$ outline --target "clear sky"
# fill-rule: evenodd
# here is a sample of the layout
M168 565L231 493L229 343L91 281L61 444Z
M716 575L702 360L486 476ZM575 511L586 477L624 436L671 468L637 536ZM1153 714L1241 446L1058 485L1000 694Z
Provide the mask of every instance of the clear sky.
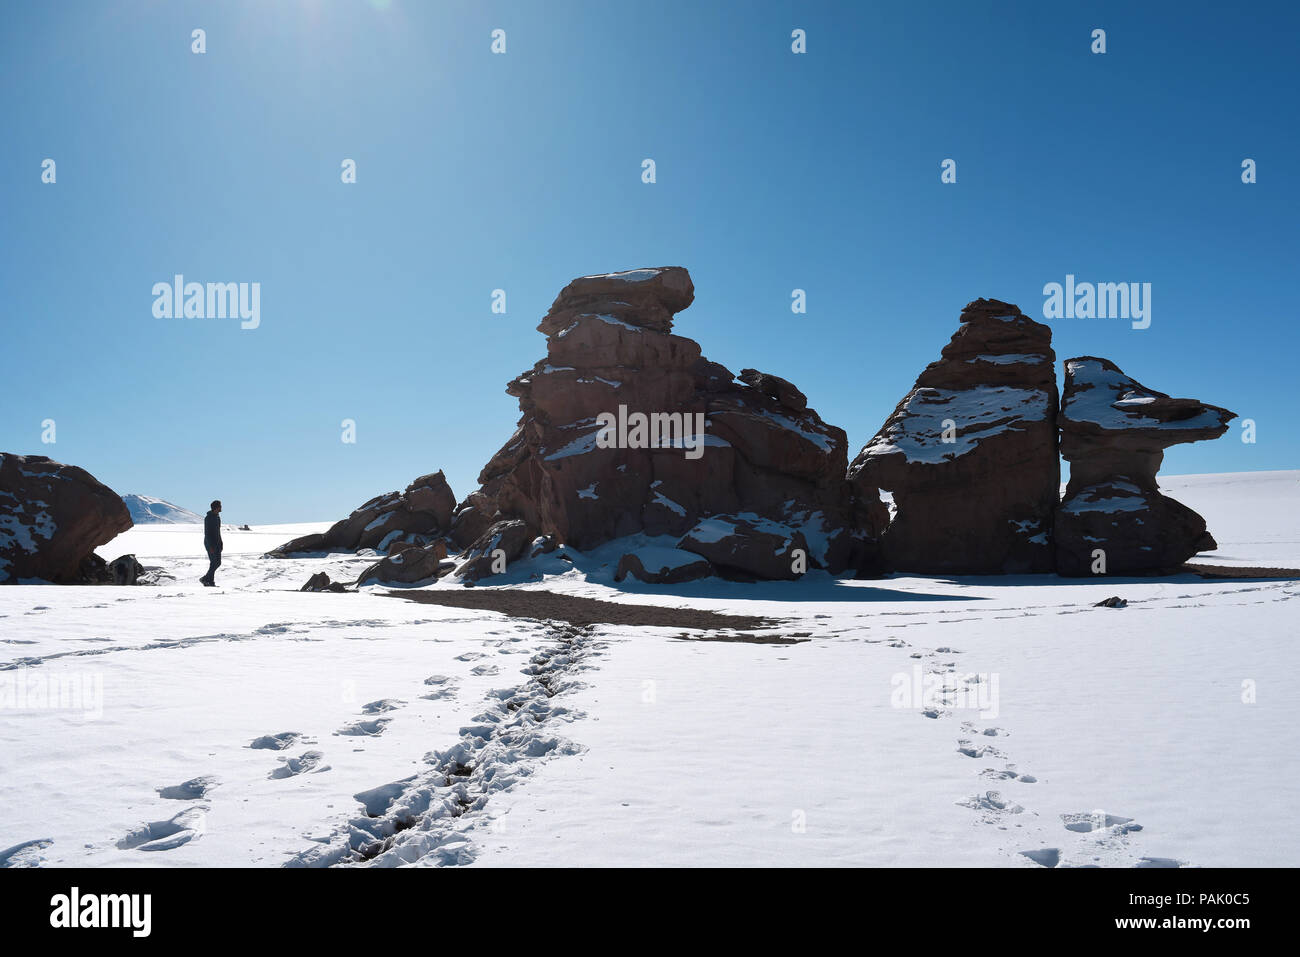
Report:
M1296 316L1299 191L1297 4L1025 3L430 2L99 2L0 4L0 450L46 455L84 467L119 492L158 496L199 511L219 496L231 522L336 520L366 499L442 467L461 498L519 418L504 383L545 354L536 323L571 277L656 264L689 267L698 296L675 326L728 368L756 367L795 381L824 418L848 431L853 454L870 437L955 330L961 305L981 295L1005 299L1042 319L1046 282L1151 282L1151 327L1114 319L1053 320L1057 356L1104 355L1149 387L1226 406L1258 423L1255 445L1227 437L1169 451L1165 474L1300 467ZM261 283L261 326L245 331L236 320L156 319L151 288L178 273L193 281ZM807 314L790 312L792 289L807 290ZM1242 159L1256 160L1258 183L1241 183ZM957 183L940 183L942 160L957 161ZM1106 29L1106 54L1091 53L1093 28ZM343 159L357 161L357 183L340 182ZM507 291L507 314L490 312L495 288ZM807 53L791 53L793 29L806 30ZM193 29L206 30L206 54L191 53ZM356 420L356 444L341 442L343 419ZM55 159L57 182L41 183L43 159ZM56 421L56 444L41 443L44 419ZM642 183L644 158L655 160L657 183ZM490 51L496 28L506 30L506 53Z

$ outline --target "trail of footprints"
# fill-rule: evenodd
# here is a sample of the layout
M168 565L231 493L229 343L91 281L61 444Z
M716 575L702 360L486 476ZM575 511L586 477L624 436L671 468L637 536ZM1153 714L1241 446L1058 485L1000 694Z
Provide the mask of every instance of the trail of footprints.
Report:
M1050 868L1069 867L1130 866L1138 868L1174 868L1187 866L1186 861L1137 855L1130 848L1129 836L1142 831L1142 826L1131 818L1096 810L1059 815L1062 832L1088 836L1074 839L1068 849L1052 846L1021 850L1019 854L1037 865ZM1039 782L1036 776L1021 771L992 740L1008 736L1010 732L995 726L980 728L972 721L962 721L955 749L957 755L982 762L978 776L988 783L1030 785ZM1015 797L993 789L984 790L955 803L975 812L979 823L1005 829L1022 826L1015 817L1026 813L1033 817L1039 816L1016 801L1025 797L1017 786ZM931 668L933 674L953 676L941 684L938 696L942 705L953 707L953 697L980 679L978 675L957 676L955 660L941 660ZM909 655L912 659L944 658L961 653L954 648L943 646L926 655L915 651ZM924 717L935 719L951 716L947 707L930 707L922 710ZM891 647L907 647L905 642L890 640Z
M486 754L500 745L527 743L523 749L509 748L512 764L519 756L542 757L554 750L572 750L557 739L539 740L532 728L547 717L567 715L565 708L534 706L516 717L528 726L528 732L517 731L495 742L492 727L461 729L466 736L473 736L479 760L472 762L464 740L449 751L441 771L448 782L458 782L463 791L477 765L486 765ZM118 849L146 852L171 851L203 836L209 803L198 803L164 819L140 824L114 843ZM560 635L560 646L580 653L576 655L545 651L537 654L523 671L538 696L548 698L560 690L550 686L553 673L569 670L590 646L589 629L563 629ZM345 737L373 737L382 734L392 719L386 716L408 704L398 698L383 698L361 705L361 716L332 733ZM309 747L300 753L275 755L279 764L268 772L268 779L279 780L331 770L321 750ZM416 779L410 778L355 795L364 806L367 820L383 816ZM203 775L176 785L155 788L161 799L192 802L204 800L221 783L215 775ZM318 743L298 730L258 736L246 745L248 749L285 752ZM40 852L53 843L50 839L37 839L0 851L0 867L38 865L43 859ZM453 677L436 673L423 681L429 691L419 697L424 701L455 699L460 683ZM520 688L489 693L489 699L509 717L524 710ZM441 863L458 863L469 858L463 842L451 841L449 847L439 849ZM360 853L346 846L327 863L370 859L375 853ZM486 663L469 669L473 676L491 676L499 673L498 664ZM455 818L486 800L470 801L461 796L455 808ZM516 653L507 646L524 639L517 634L497 643L499 653ZM485 653L473 651L458 655L455 660L466 663L489 657ZM297 863L317 863L307 854L298 856ZM483 787L484 792L507 786L504 774L497 787ZM421 843L422 854L434 848L427 840ZM268 632L285 626L267 625L258 632ZM478 720L500 720L485 712ZM567 682L566 689L578 686L576 682ZM390 833L403 829L397 824ZM410 855L414 845L404 850Z

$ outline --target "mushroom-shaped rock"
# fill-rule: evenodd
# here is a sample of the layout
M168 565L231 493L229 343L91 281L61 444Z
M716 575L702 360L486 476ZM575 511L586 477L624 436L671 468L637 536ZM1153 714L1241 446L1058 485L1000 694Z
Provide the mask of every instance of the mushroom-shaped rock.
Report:
M1144 386L1107 359L1087 356L1066 360L1061 413L1061 454L1070 464L1070 480L1054 519L1054 537L1057 569L1062 575L1139 574L1172 570L1197 553L1218 548L1202 516L1159 491L1156 476L1166 448L1175 444L1216 438L1224 434L1235 413L1192 399L1174 398Z

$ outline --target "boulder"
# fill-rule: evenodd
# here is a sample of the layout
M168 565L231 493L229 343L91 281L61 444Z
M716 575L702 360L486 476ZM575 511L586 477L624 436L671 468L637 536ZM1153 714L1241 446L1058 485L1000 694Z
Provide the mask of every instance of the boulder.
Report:
M1086 356L1067 359L1060 417L1060 453L1070 464L1070 480L1054 519L1054 535L1057 572L1072 576L1156 573L1173 570L1199 552L1218 548L1201 515L1159 492L1156 476L1166 448L1175 444L1216 438L1224 434L1235 413L1191 399L1174 398L1141 385L1108 359Z
M446 561L448 554L446 541L439 539L425 546L414 545L392 552L362 572L357 581L358 586L374 581L393 583L413 584L441 577L454 569L454 564Z
M133 526L130 515L121 497L81 468L56 462L45 456L0 453L0 583L34 579L66 585L113 579L104 562L93 551Z
M705 578L712 574L713 570L708 561L693 553L681 549L661 547L646 547L623 555L618 564L615 575L615 582L623 582L629 575L646 584L675 584Z
M722 573L769 580L796 580L803 575L798 569L795 549L801 549L806 557L809 553L808 542L801 532L755 516L718 515L699 522L677 543L677 548L702 556Z
M535 537L525 522L518 520L504 520L495 523L467 548L462 556L462 563L456 570L456 576L466 581L474 582L491 575L506 571L510 563L521 557Z
M702 357L699 344L672 332L675 313L691 304L695 288L685 268L665 267L583 277L566 286L538 327L547 337L547 356L508 384L506 391L518 399L522 416L514 433L479 474L480 487L457 506L450 537L464 549L502 520L521 521L530 530L582 551L631 534L681 536L709 516L742 513L808 531L812 564L839 572L867 551L888 519L876 489L854 491L846 481L847 436L822 420L796 387L778 376L746 368L739 381L726 367Z
M763 373L753 369L742 369L737 379L757 389L786 408L796 412L803 412L807 407L807 400L805 395L787 380L767 373Z
M883 535L884 560L895 570L933 574L972 574L1046 572L1054 569L1051 537L1060 481L1056 422L1057 390L1050 328L1023 315L1015 305L981 298L965 305L958 328L938 360L921 372L914 386L849 466L849 480L862 500L870 503L881 488L892 491L897 513Z
M438 471L415 479L403 492L392 492L371 499L323 533L315 533L298 538L279 546L267 554L272 558L311 552L357 551L363 549L387 550L390 544L398 540L424 544L449 532L456 503L455 497L442 472Z
M300 590L304 592L347 592L347 585L341 582L332 582L328 574L324 572L319 572L312 575Z
M108 570L112 583L116 585L136 585L145 571L144 567L138 562L134 554L126 554L108 563Z

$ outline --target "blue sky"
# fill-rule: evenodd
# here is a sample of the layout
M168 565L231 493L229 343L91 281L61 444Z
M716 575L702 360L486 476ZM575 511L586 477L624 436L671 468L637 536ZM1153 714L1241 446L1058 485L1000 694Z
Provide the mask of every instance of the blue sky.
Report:
M536 324L564 283L578 275L652 265L687 265L698 296L675 326L728 368L756 367L794 380L825 419L845 429L856 453L954 332L961 305L981 295L1005 299L1042 318L1044 284L1065 279L1152 283L1152 326L1142 331L1115 319L1053 321L1057 356L1105 355L1149 387L1226 406L1258 423L1255 445L1228 437L1169 451L1164 473L1300 468L1296 398L1297 128L1296 7L1179 4L570 2L5 3L0 9L0 275L3 364L0 448L80 464L110 486L200 509L217 496L234 522L338 519L366 499L442 467L461 498L519 418L504 383L545 354ZM235 320L155 319L151 287L179 272L191 280L260 282L261 327L243 331ZM793 288L807 290L808 314L790 313ZM807 30L807 54L790 53L792 29ZM489 311L494 288L507 290L507 315ZM957 160L957 184L939 182L943 159ZM340 183L342 159L357 161L357 184ZM1107 30L1107 54L1089 52L1095 27ZM492 29L506 30L507 53L490 53ZM44 158L56 159L57 184L40 183ZM1245 157L1258 161L1258 183L1241 183ZM357 421L357 443L340 442L342 419ZM206 30L207 53L191 54L192 29ZM43 419L56 420L57 444L41 444ZM656 160L657 183L641 183L642 159Z

